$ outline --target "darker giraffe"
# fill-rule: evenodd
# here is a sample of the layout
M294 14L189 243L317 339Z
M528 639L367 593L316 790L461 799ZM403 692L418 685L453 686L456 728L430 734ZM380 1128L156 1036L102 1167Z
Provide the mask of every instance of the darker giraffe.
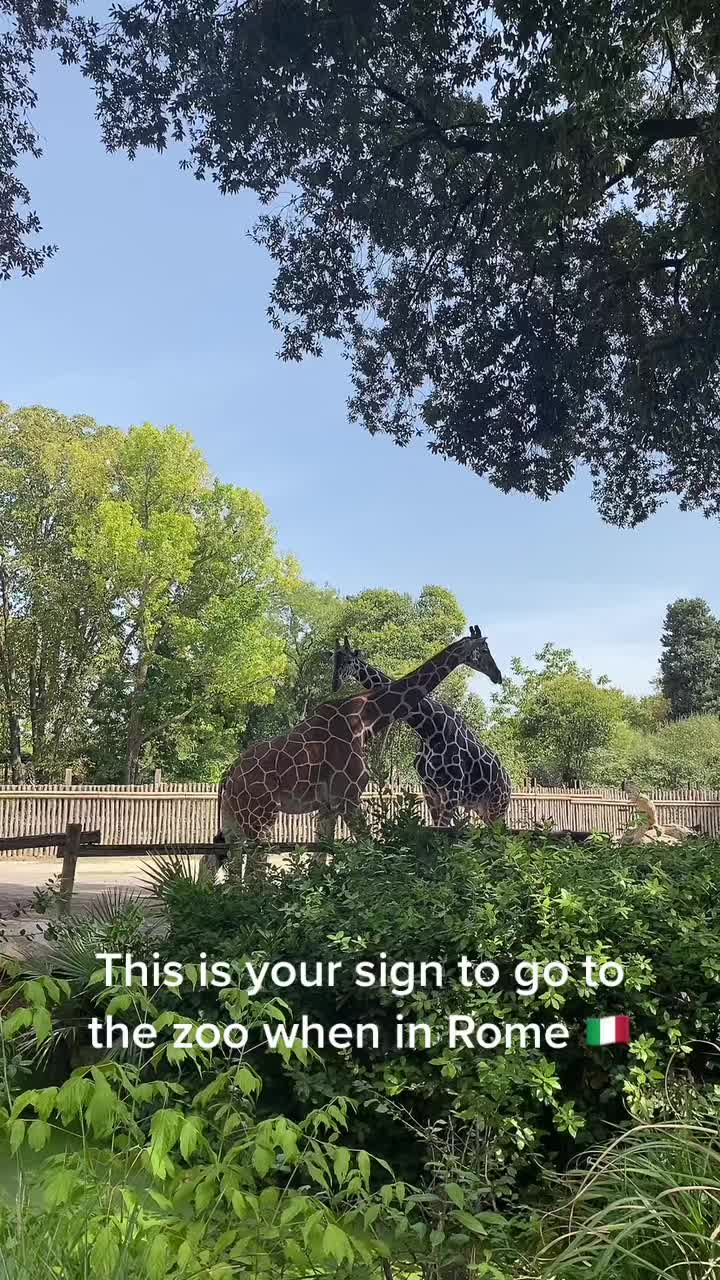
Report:
M268 835L278 812L318 813L322 834L332 836L337 816L342 816L356 834L367 830L360 803L369 778L365 755L371 739L398 720L407 720L421 700L461 663L480 671L484 670L486 645L477 627L472 627L470 636L461 638L402 679L389 682L380 689L344 700L340 704L325 703L286 734L253 744L242 754L221 785L220 803L221 821L225 836L260 841Z
M435 826L450 827L456 818L459 809L472 810L488 822L504 817L510 801L511 785L509 777L497 755L478 739L459 713L435 698L425 696L403 721L418 734L422 744L414 761ZM333 689L355 679L367 689L387 687L391 678L367 662L365 654L351 648L346 637L344 647L336 646L334 657ZM503 679L483 637L478 648L479 663L475 667L497 684Z

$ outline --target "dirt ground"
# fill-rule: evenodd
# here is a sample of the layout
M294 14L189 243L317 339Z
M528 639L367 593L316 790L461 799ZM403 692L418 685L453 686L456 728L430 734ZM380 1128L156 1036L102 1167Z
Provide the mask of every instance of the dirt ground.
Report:
M29 858L7 859L0 858L0 953L13 953L13 938L36 932L36 923L43 918L32 910L33 889L44 887L51 878L59 874L62 861ZM148 858L114 857L91 858L78 858L73 896L73 911L81 910L100 892L109 888L126 888L140 894L148 892L141 882ZM283 865L286 855L281 853L270 855L270 864ZM225 872L220 870L218 882L224 878Z
M22 859L0 859L0 953L16 954L13 940L36 933L36 924L41 918L31 910L33 890L44 886L60 869L60 860ZM111 887L126 887L140 893L146 892L140 882L144 859L123 858L82 858L78 860L73 898L73 910L80 909L102 890Z
M12 914L18 903L29 904L35 888L44 886L51 877L59 873L61 860L29 859L0 859L0 919L7 919L8 913ZM74 900L82 901L110 886L127 887L142 893L139 877L144 860L132 858L80 858L77 863Z

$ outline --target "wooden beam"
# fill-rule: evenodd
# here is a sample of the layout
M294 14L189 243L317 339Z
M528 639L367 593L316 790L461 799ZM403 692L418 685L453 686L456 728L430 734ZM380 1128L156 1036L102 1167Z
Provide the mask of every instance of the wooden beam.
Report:
M156 801L173 801L179 799L190 799L217 802L217 788L200 791L171 791L154 789L152 785L146 790L134 790L131 786L113 791L98 787L96 790L53 788L0 787L0 798L9 799L40 798L87 800L106 799L122 800L132 802L139 800Z
M212 843L181 843L175 844L126 844L110 845L100 844L78 849L77 857L83 858L132 857L200 855L205 856L211 853L221 853L228 851L225 846ZM55 855L59 858L63 856L61 850Z
M214 855L223 858L230 852L230 846L218 843L181 843L172 844L135 844L97 845L77 849L76 858L114 858L131 857L135 858L200 856L204 857ZM300 840L298 841L266 842L271 853L290 852L302 849L309 852L327 851L329 847L327 843ZM547 832L551 837L579 843L589 838L594 833L554 829ZM543 834L542 829L510 829L513 835ZM60 850L56 856L61 859L64 853ZM462 837L466 834L459 830L456 835Z
M179 842L166 844L136 844L98 845L79 849L76 856L80 858L87 858L173 856L209 856L213 854L222 857L226 856L230 851L230 846L216 842L208 843L185 843ZM268 842L271 852L288 851L302 848L310 851L326 849L326 845L311 841ZM64 855L60 850L56 856L60 858Z
M64 848L67 840L67 832L60 833L48 833L4 838L0 838L0 851L7 850L18 850L48 847ZM100 844L101 831L80 831L80 846ZM57 854L62 857L62 852Z

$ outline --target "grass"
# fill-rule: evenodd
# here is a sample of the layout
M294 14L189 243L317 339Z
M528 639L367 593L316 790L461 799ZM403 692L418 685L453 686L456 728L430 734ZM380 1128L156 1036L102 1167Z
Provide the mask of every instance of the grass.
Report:
M132 1213L125 1215L108 1211L108 1222L112 1221L116 1242L116 1252L112 1257L102 1256L97 1241L90 1238L87 1231L87 1221L82 1213L75 1213L72 1231L68 1231L67 1208L64 1215L40 1209L22 1176L13 1201L0 1204L0 1280L97 1280L101 1276L106 1280L141 1280L145 1274L138 1266L134 1241L136 1222Z
M720 1275L720 1128L715 1118L705 1123L670 1122L636 1126L587 1158L590 1166L583 1172L567 1175L560 1181L573 1191L568 1203L545 1220L552 1239L540 1252L546 1275L563 1279L616 1277L620 1280L650 1280L657 1276L673 1280L713 1280Z

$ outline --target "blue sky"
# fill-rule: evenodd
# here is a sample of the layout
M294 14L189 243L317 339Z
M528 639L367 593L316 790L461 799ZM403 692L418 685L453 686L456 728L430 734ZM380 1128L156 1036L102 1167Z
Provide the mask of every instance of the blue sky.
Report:
M501 668L515 654L527 659L547 640L571 647L585 664L637 693L648 690L656 669L664 606L679 595L703 595L720 611L720 524L667 508L638 530L622 531L605 526L594 511L583 479L550 503L501 494L461 467L432 456L421 442L404 450L347 422L348 369L337 353L297 366L276 359L277 338L265 315L272 270L268 257L247 236L258 206L249 194L229 198L179 170L174 157L145 154L134 162L104 153L94 119L92 97L77 73L43 60L38 70L39 123L45 155L23 169L48 239L59 243L58 255L35 277L0 286L0 397L15 406L37 402L123 427L147 420L189 429L221 478L260 491L270 509L281 547L297 555L308 577L350 593L375 585L416 592L427 582L445 584L456 593L469 620L483 626Z

